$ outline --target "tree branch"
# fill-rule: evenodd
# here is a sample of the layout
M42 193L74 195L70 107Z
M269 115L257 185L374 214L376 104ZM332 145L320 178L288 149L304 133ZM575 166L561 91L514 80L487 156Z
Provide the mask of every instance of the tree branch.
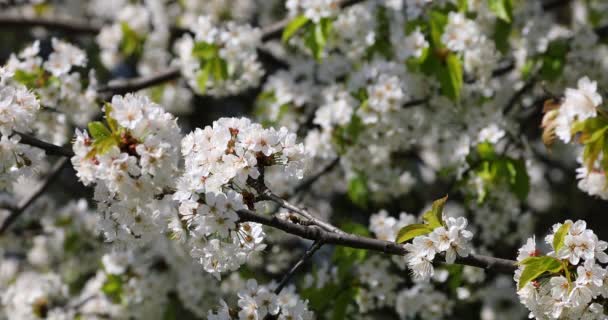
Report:
M118 79L110 81L106 86L99 87L97 91L100 93L115 94L124 94L137 91L143 89L157 85L170 81L178 79L180 75L180 69L176 67L171 67L153 75L133 78L129 79Z
M249 210L239 210L237 212L242 222L255 222L278 229L290 234L303 238L330 244L385 253L387 254L404 255L408 253L404 246L396 243L349 234L344 232L340 233L329 232L317 226L305 226L282 220L275 216L270 217L261 215ZM474 254L471 254L467 257L457 257L455 264L467 265L485 269L494 270L505 273L513 273L516 269L516 261L486 256Z
M301 183L296 186L293 191L293 194L297 194L307 189L319 179L319 178L333 170L339 163L340 161L340 157L337 157L333 160L321 170L314 175L306 179Z
M340 234L344 234L344 232L338 228L327 222L321 220L309 213L307 210L301 209L292 204L275 194L270 191L269 189L265 188L260 195L261 200L269 200L274 202L284 208L294 212L304 217L314 224L329 232Z
M101 27L92 23L89 21L84 21L71 18L56 17L52 18L19 16L13 15L0 15L0 27L17 27L21 28L26 27L41 27L54 30L63 31L74 34L82 34L93 35L98 33Z
M23 214L28 207L47 190L50 185L58 176L64 168L69 162L69 158L62 158L54 165L49 174L43 182L39 184L39 185L29 197L24 199L18 206L2 223L0 227L0 235L2 235L7 229L19 216Z
M295 273L304 263L307 260L314 255L315 252L320 249L323 244L321 241L315 241L309 249L302 256L290 269L285 275L274 290L274 293L278 295L290 279Z
M59 146L46 142L40 140L34 137L24 133L16 132L14 133L20 137L20 143L32 146L41 149L45 151L47 155L52 155L68 157L69 158L75 156L74 152L70 148Z

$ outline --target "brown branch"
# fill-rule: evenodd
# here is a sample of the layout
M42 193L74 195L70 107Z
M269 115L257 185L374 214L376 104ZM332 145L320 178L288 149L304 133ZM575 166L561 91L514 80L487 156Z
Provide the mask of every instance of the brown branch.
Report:
M20 140L19 143L32 146L40 149L44 150L47 155L52 155L68 157L72 157L76 154L69 148L55 145L38 139L25 133L15 132L16 135L20 136Z
M99 87L97 91L100 93L115 94L123 94L136 91L178 79L180 75L180 69L176 67L172 67L150 76L145 76L128 79L119 79L110 81L108 85Z
M269 189L265 188L260 195L260 200L267 200L272 201L276 203L280 206L286 209L296 213L306 218L312 223L329 232L340 234L344 234L344 232L338 228L329 223L319 219L308 212L307 210L299 208L273 193Z
M62 158L54 165L49 174L46 178L34 191L29 197L24 199L18 206L2 223L0 227L0 235L2 235L12 223L14 223L18 217L22 215L31 204L37 199L48 189L51 184L59 175L64 168L69 162L69 158Z
M97 34L100 30L100 26L94 24L89 21L84 21L71 18L54 17L54 18L20 16L10 15L0 15L0 27L16 27L20 28L33 27L41 27L54 30L63 31L74 34L83 34L92 35Z
M255 222L278 229L290 234L314 241L320 241L326 244L330 244L385 253L387 254L404 255L408 253L404 246L396 243L349 234L344 232L340 233L329 232L317 226L305 226L282 220L275 216L270 217L261 215L249 210L240 210L237 212L242 222ZM457 257L455 264L465 265L494 270L506 273L513 273L516 269L516 261L474 254L471 254L467 257ZM443 262L439 260L436 262Z

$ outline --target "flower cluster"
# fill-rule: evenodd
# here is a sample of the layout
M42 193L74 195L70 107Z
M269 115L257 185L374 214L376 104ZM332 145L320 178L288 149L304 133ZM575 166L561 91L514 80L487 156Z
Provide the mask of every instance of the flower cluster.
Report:
M228 305L222 299L220 309L215 312L210 311L206 319L213 320L250 319L263 319L268 316L273 316L277 319L285 320L290 319L310 320L314 318L314 314L308 309L308 301L300 298L294 291L293 287L284 288L277 296L272 290L273 284L267 286L259 285L255 279L249 279L244 289L238 292L238 314L234 315Z
M472 250L471 241L473 235L470 231L466 230L467 224L467 220L463 217L454 218L449 216L445 221L445 226L437 227L429 235L418 236L413 239L413 243L406 244L405 247L408 253L405 257L407 263L415 278L423 280L428 279L433 275L434 271L432 263L436 255L444 252L446 263L454 263L457 256L464 257L468 256Z
M180 202L179 212L191 238L192 254L201 261L207 271L217 275L224 271L235 269L246 261L249 254L264 249L262 242L264 235L260 225L253 223L237 223L238 217L236 211L247 208L253 209L253 190L250 186L252 180L259 180L265 170L281 170L288 176L302 178L306 158L302 144L296 144L296 136L283 128L279 130L267 129L244 118L221 118L203 129L199 128L182 139L182 154L185 159L184 175L179 179L174 199ZM186 232L177 222L173 231L181 234Z
M58 124L63 124L61 119L66 116L76 124L85 125L99 109L95 106L97 95L95 91L96 81L91 72L86 80L76 69L80 67L85 67L87 63L87 57L84 51L69 43L53 38L52 43L52 51L45 62L40 51L40 42L36 41L17 55L12 54L7 62L5 73L12 76L2 80L15 85L22 84L38 96L40 100L44 102L44 106L64 113L50 118L46 117L47 126L51 127ZM21 98L17 100L29 105L35 110L39 109L38 101L34 105L35 95L29 97L23 96L25 89L21 89ZM38 129L44 131L43 127ZM19 120L14 123L19 124Z
M464 14L455 12L450 12L448 16L448 21L441 39L442 43L451 51L462 53L464 57L464 67L466 71L477 76L482 81L486 81L490 78L492 70L492 66L498 62L498 55L495 48L494 42L488 39L482 33L479 26L473 20L467 19Z
M0 133L4 136L10 136L14 130L19 131L30 131L30 128L35 119L36 115L40 108L40 102L34 93L29 90L25 86L18 83L12 84L10 83L14 76L14 70L8 66L0 67Z
M128 94L124 96L113 96L112 103L105 106L107 126L100 122L89 123L89 132L77 130L73 148L76 155L71 159L79 178L85 185L96 184L95 198L98 202L98 209L105 214L101 226L108 241L121 240L146 239L157 236L166 227L165 216L171 212L170 197L164 197L165 193L173 188L179 157L178 145L181 137L175 118L164 111L162 107L153 103L145 96Z
M545 106L545 113L542 124L544 130L543 139L546 145L551 145L556 136L565 143L570 143L574 136L580 133L578 141L586 147L578 152L579 156L578 160L584 165L577 169L578 187L589 194L608 201L608 183L606 179L606 169L605 160L608 155L602 151L602 146L606 138L606 131L608 127L608 119L605 114L599 113L603 101L602 97L598 92L597 83L586 77L579 79L577 88L566 88L563 100L559 104L554 101L548 101Z
M524 246L519 249L518 260L520 267L516 272L514 278L519 287L518 294L521 301L530 311L530 316L539 319L605 319L603 302L608 296L608 271L600 265L608 263L608 255L604 252L608 247L608 243L599 239L592 230L588 229L585 221L579 220L575 222L568 220L554 225L551 233L544 239L554 250L542 257L536 247L535 238L530 238Z
M68 294L68 287L63 283L58 275L51 273L45 274L30 272L20 274L14 283L6 289L2 296L2 305L5 309L6 314L11 316L11 319L60 319L68 316L64 311L62 307L66 302Z
M370 224L369 228L375 235L377 239L388 241L394 241L397 237L398 232L404 227L411 224L415 223L416 219L414 215L408 214L404 212L399 215L399 219L389 216L387 210L382 210L377 213L371 215L370 220Z
M257 58L257 48L260 43L261 34L259 29L244 25L238 25L234 23L228 23L224 26L217 26L210 16L201 16L189 27L194 34L194 38L190 35L186 35L180 39L176 46L178 62L183 75L192 89L199 94L209 94L215 96L224 96L238 93L248 88L255 87L259 82L263 74L262 66Z
M288 11L290 16L295 16L302 14L309 19L315 23L317 23L323 18L327 18L336 16L339 10L339 0L288 0L286 3L286 7Z

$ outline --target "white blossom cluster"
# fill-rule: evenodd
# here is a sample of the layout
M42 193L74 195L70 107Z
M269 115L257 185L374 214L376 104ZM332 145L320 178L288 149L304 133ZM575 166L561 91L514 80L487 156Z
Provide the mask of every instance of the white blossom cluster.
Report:
M262 250L265 246L262 242L265 235L260 225L253 223L239 223L236 211L247 208L253 209L253 190L249 185L251 180L259 179L262 173L267 169L279 168L288 176L302 178L306 157L303 144L296 144L296 136L285 128L279 130L267 129L244 118L221 118L203 129L198 128L182 139L182 154L185 159L184 173L177 183L177 191L174 195L174 199L180 202L179 212L186 229L179 222L172 225L173 232L179 235L184 234L191 236L192 255L202 263L206 271L219 275L222 272L236 269L245 262L251 253Z
M27 272L19 275L19 276L12 285L8 287L2 295L2 304L5 309L4 312L13 319L59 319L70 316L61 307L66 302L68 294L68 288L61 280L59 276L51 273L45 274L31 272Z
M233 313L224 300L220 301L220 309L215 312L210 311L206 319L213 320L224 320L237 319L241 320L252 319L263 319L268 316L273 316L281 320L295 319L304 320L310 320L314 319L314 313L308 309L308 301L300 298L295 292L293 285L284 289L277 295L272 291L273 283L267 286L263 285L259 285L255 279L249 279L243 289L238 292L238 314L236 308Z
M34 93L29 90L23 85L11 81L13 72L6 67L0 67L0 179L0 189L10 189L13 182L18 178L22 176L32 176L37 169L44 155L44 151L18 143L23 139L18 135L13 135L14 131L30 132L40 107L40 102Z
M445 253L445 259L447 263L454 263L457 257L467 257L472 250L471 242L473 235L470 231L466 230L468 222L464 217L453 218L449 216L445 221L446 225L434 229L430 234L422 236L418 236L414 238L412 243L404 244L408 254L404 257L415 279L427 280L434 275L434 269L432 263L436 256L441 253Z
M463 13L454 12L450 12L448 16L448 22L445 28L445 31L441 38L442 43L451 51L462 53L464 57L464 66L466 71L474 75L483 82L487 81L491 75L493 66L497 63L499 57L493 42L486 37L481 31L480 26L473 20L468 19Z
M336 16L339 11L339 0L288 0L285 5L288 11L290 16L295 16L302 14L306 17L311 20L315 23L317 23L323 18L330 18Z
M370 219L369 228L375 235L377 239L388 241L395 241L395 240L400 229L408 225L412 224L416 222L416 216L403 212L399 214L399 219L389 216L387 210L382 210L377 213L371 215Z
M578 80L577 88L566 88L563 99L558 107L546 112L543 121L543 126L545 130L544 140L549 145L556 136L565 143L571 143L573 138L573 128L576 124L598 116L598 109L602 104L603 100L601 95L598 93L597 82L591 81L588 77L584 77ZM577 169L578 187L585 192L593 196L608 200L608 183L606 179L606 174L599 164L605 156L601 154L591 169L584 165ZM582 149L578 151L579 157L579 161L584 162Z
M45 131L45 124L49 127L65 125L63 118L66 117L78 125L85 125L98 110L96 103L97 94L95 90L97 84L92 71L85 80L77 68L87 67L87 57L84 51L69 43L53 38L51 42L53 50L45 61L40 51L40 42L36 41L22 51L18 55L12 54L7 61L5 73L13 76L4 80L12 84L21 83L38 96L44 106L64 113L50 118L46 117L44 122L37 125L39 130ZM39 109L38 103L32 104L35 98L32 94L28 99L21 97L20 101L31 104L34 111ZM16 126L21 121L15 121ZM64 137L62 143L68 140Z
M80 181L86 185L95 184L95 198L98 202L98 209L105 216L100 225L108 242L119 240L131 243L138 238L141 242L156 237L166 228L165 216L171 213L172 206L170 197L165 197L164 193L173 188L179 157L178 145L181 137L175 118L144 96L128 94L124 96L113 96L111 104L106 105L106 120L112 129L106 128L108 132L99 137L95 137L93 132L77 130L73 148L76 155L71 159Z
M570 225L563 239L563 246L556 251L549 252L547 256L561 260L564 266L558 274L551 274L544 278L539 278L527 283L517 292L521 301L529 310L531 318L542 319L606 319L603 303L608 295L608 271L602 265L608 264L608 255L604 252L608 247L608 243L599 239L592 230L588 229L585 221L581 220L574 222L568 220L554 225L551 233L544 240L550 245L554 245L559 230L565 225ZM535 238L531 237L519 251L517 259L522 264L515 274L514 279L519 284L525 266L522 262L531 257L538 257L540 253L536 246Z
M188 34L182 37L176 44L176 50L179 66L190 87L196 92L200 94L206 93L213 96L224 96L238 93L248 88L255 87L259 82L263 74L262 66L257 57L257 48L260 43L261 34L259 29L244 25L239 25L231 22L219 27L210 16L200 16L195 22L190 25L190 29L194 34L194 38Z

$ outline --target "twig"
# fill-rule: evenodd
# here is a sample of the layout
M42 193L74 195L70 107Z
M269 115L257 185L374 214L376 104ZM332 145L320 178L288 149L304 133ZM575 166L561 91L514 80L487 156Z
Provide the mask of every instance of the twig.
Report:
M319 178L333 170L339 163L340 161L340 157L337 157L333 160L321 170L314 175L308 178L294 188L293 193L294 195L299 193L307 189L319 179Z
M180 74L180 69L176 67L172 67L151 76L138 77L129 79L119 79L110 81L108 85L100 87L97 91L101 93L116 94L123 94L136 91L150 87L179 78Z
M279 294L290 279L295 273L304 263L307 260L314 255L317 250L320 249L323 244L321 241L315 241L312 245L289 270L282 279L277 286L274 291L275 294Z
M0 235L2 235L7 229L18 217L24 213L27 208L47 190L50 185L58 176L64 168L69 162L69 158L62 158L54 165L49 174L46 178L34 191L29 197L23 200L21 204L19 204L16 210L12 211L12 213L5 219L0 227Z
M51 18L39 17L33 17L10 15L0 15L0 27L43 27L49 29L68 32L74 34L85 34L92 35L97 34L100 30L100 26L93 24L89 21L84 21L71 18L55 17Z
M522 87L513 94L502 111L503 115L507 115L515 106L523 96L524 94L533 89L536 83L538 78L536 74L534 74L528 79Z
M317 226L304 226L286 221L274 216L270 217L261 215L249 210L239 210L237 213L243 222L249 221L258 223L278 229L290 234L303 238L330 244L354 248L382 252L387 254L404 255L408 253L404 246L396 243L354 235L342 232L342 233L329 232ZM513 273L516 269L516 261L486 256L474 254L464 257L457 257L455 264L467 265L486 269L490 269L506 273Z
M340 234L344 234L344 232L338 228L327 222L321 220L311 214L306 210L299 208L273 193L268 189L266 189L261 193L260 198L263 200L269 200L274 202L284 208L294 212L304 217L309 220L314 224L329 232Z
M15 134L20 136L20 143L28 145L42 149L46 152L47 155L52 155L68 157L72 157L76 154L69 148L55 145L38 139L25 133L15 132Z

